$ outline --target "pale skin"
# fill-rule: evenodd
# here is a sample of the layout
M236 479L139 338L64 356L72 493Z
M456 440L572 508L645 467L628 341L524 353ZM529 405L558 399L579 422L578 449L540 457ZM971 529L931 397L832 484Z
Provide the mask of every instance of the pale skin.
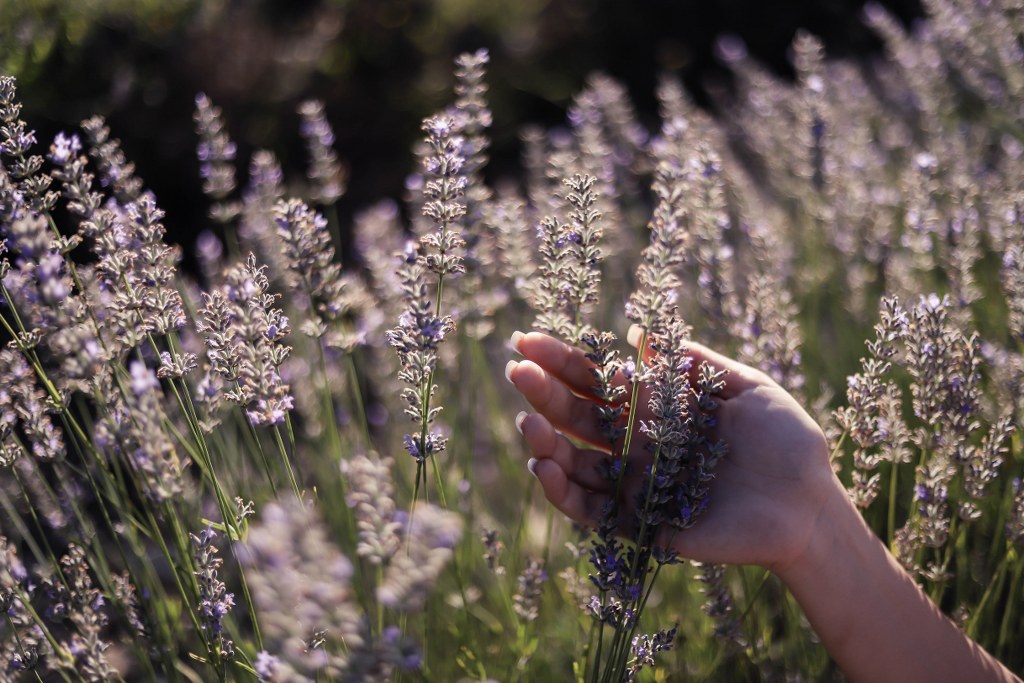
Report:
M764 374L693 342L689 347L696 368L703 359L728 373L718 416L718 436L728 443L729 453L717 466L710 496L712 504L693 527L671 536L672 547L683 557L706 562L759 565L773 572L794 595L825 647L851 682L1018 681L1017 677L957 628L916 585L861 517L830 466L828 445L821 429L792 396ZM509 363L505 374L536 412L517 416L516 422L531 453L530 466L551 505L576 521L591 524L612 490L594 468L607 449L593 409L591 367L582 352L542 333L513 334L512 345L524 358ZM641 436L634 439L629 458L646 458ZM646 400L640 398L637 418L649 417ZM642 335L634 327L627 338L636 347ZM634 490L638 482L626 482L626 491ZM566 435L594 449L577 446ZM632 494L619 498L627 505Z

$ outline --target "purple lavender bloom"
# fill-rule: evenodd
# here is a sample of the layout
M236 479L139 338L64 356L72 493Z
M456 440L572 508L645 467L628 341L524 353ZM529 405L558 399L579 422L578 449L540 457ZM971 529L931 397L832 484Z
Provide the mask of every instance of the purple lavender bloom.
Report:
M80 140L76 134L67 137L63 132L59 132L55 137L47 157L51 162L58 166L65 166L82 151L82 147Z
M261 650L256 656L254 663L254 669L259 676L264 679L272 679L281 663L279 658L269 653L265 650Z

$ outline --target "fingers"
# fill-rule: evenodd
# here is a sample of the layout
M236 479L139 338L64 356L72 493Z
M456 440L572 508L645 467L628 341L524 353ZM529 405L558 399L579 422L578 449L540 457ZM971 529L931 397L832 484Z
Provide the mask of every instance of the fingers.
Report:
M533 464L533 471L541 486L547 499L553 506L573 520L588 525L594 525L597 515L606 496L592 493L570 479L562 468L552 459L540 459Z
M584 350L569 345L548 335L538 332L531 332L526 334L518 333L513 335L511 343L524 357L538 364L546 371L564 383L574 394L592 397L596 380L591 371L593 363L587 359Z
M531 359L519 362L511 361L506 368L506 376L534 408L545 416L557 430L576 437L594 446L604 447L608 445L607 440L602 434L597 417L593 409L593 402L579 397L570 392L568 388Z
M597 463L606 454L578 449L556 431L543 415L536 413L517 420L525 440L533 456L530 462L530 468L539 482L548 501L557 509L577 522L593 525L597 515L608 496L607 492L610 484L601 477L596 468Z
M608 455L599 451L578 448L556 430L543 415L536 413L529 415L521 412L515 421L532 455L539 462L548 458L557 464L570 480L589 490L596 491L607 491L610 483L602 477L598 470L598 466Z
M693 361L690 380L692 385L696 384L700 366L705 361L718 370L725 370L729 373L725 379L725 386L720 394L721 398L728 399L760 386L774 386L775 382L762 372L719 353L697 342L687 341L687 350ZM633 324L627 334L627 340L633 347L638 347L642 336L642 328ZM650 347L650 340L647 340L644 355L645 360L652 357L654 352Z

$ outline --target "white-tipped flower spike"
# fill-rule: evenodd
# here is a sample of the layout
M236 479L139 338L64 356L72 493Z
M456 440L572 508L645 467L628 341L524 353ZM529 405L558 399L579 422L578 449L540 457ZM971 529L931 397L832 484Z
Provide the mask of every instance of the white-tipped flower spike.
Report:
M677 308L677 290L680 284L679 269L686 259L687 233L684 216L685 186L683 182L683 169L677 164L662 160L657 167L653 188L658 200L648 227L650 231L649 243L643 250L637 272L637 288L631 295L626 307L626 317L645 329L657 332L653 327L657 321L667 319Z
M468 183L464 170L465 160L461 153L461 138L456 135L455 122L450 117L439 116L425 120L422 129L427 133L426 140L430 153L424 160L425 183L423 189L424 200L423 215L434 224L435 230L421 237L424 265L441 279L450 274L458 274L464 271L462 253L465 243L459 230L459 222L466 213L466 207L462 200Z
M585 335L595 333L587 319L589 312L597 304L602 254L598 244L603 233L599 225L601 214L595 209L597 198L593 176L575 175L564 180L567 191L565 199L569 209L568 222L564 223L554 216L548 216L542 220L538 233L542 258L539 281L534 290L533 307L538 312L533 327L560 336L571 344L578 344Z
M290 332L288 319L281 310L274 307L278 295L269 292L269 283L262 267L257 266L254 256L250 255L245 265L235 266L227 271L225 285L220 289L204 295L204 306L199 312L203 319L196 326L206 340L211 368L227 382L226 398L245 408L248 419L255 425L279 425L284 423L288 411L292 409L294 401L280 374L280 367L292 350L280 341Z
M12 77L2 76L0 80L0 164L17 187L18 200L34 213L44 213L53 209L58 199L57 193L49 189L52 181L49 175L41 172L43 161L42 157L31 153L37 141L35 131L29 130L25 121L20 118L21 105L17 100L16 80Z

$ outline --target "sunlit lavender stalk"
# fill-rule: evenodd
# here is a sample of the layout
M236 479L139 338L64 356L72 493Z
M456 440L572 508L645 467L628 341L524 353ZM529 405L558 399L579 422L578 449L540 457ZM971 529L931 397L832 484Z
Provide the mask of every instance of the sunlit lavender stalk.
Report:
M315 338L323 338L325 345L350 350L359 342L358 335L346 331L341 324L343 317L351 311L354 301L349 291L353 284L347 282L337 261L325 218L299 199L279 200L272 212L278 227L278 235L283 245L284 258L288 268L287 282L290 287L308 297L308 307L302 301L296 303L309 310L309 318L302 325L302 332Z
M222 224L233 220L241 209L237 203L228 202L227 198L236 189L236 171L233 163L237 153L237 147L228 136L220 107L214 106L209 97L202 92L195 96L195 110L194 119L196 130L200 140L196 151L200 166L200 176L203 180L203 192L215 201L210 212L212 218Z
M305 141L310 160L310 165L306 175L312 184L311 200L321 205L333 204L345 192L344 173L333 147L335 142L335 135L326 117L323 103L317 100L306 100L299 105L298 110L301 119L300 132Z
M94 116L81 123L89 148L89 153L98 169L102 187L110 189L117 201L123 205L133 202L143 191L142 181L134 175L135 165L128 162L121 148L118 140L110 138L110 129L105 124L105 120L99 116Z
M861 360L862 371L847 378L847 407L835 411L836 420L857 446L854 455L853 487L849 493L859 507L866 508L871 504L880 489L880 476L873 472L881 461L891 462L893 479L897 476L898 465L909 462L910 452L903 446L909 434L902 417L902 390L890 377L892 360L896 357L905 335L908 322L907 316L896 296L882 299L879 323L875 327L875 339L867 343L871 357ZM895 480L890 480L890 506L895 504ZM891 527L889 533L890 539L894 531Z
M37 213L46 213L54 208L58 197L57 193L49 189L52 179L46 174L40 172L44 161L39 155L31 154L31 150L36 143L35 131L29 130L25 121L20 118L21 105L17 100L16 79L8 76L0 76L0 159L7 159L0 165L16 184L17 189L28 208Z
M255 425L281 425L294 404L288 387L281 378L279 368L290 352L290 347L279 342L290 332L288 319L274 306L277 296L269 292L269 286L263 267L258 267L252 255L243 266L239 265L229 270L224 288L204 295L205 305L199 312L203 319L196 328L205 336L212 368L233 386L225 393L227 398L245 408L248 419Z
M576 345L583 336L595 332L587 320L587 315L597 301L600 276L601 249L598 244L603 232L598 226L601 215L594 209L597 195L594 189L595 178L578 174L564 180L567 191L565 199L570 210L565 224L555 216L544 217L538 233L542 258L539 281L535 287L533 305L537 312L534 327L555 334Z
M459 152L460 142L454 135L454 121L448 117L441 116L427 119L423 125L430 154L424 161L425 174L423 215L435 225L435 231L422 235L419 250L406 252L400 273L406 308L397 327L388 332L389 343L398 350L402 366L399 379L412 386L401 392L407 406L405 412L419 427L419 432L405 435L405 447L417 462L416 491L425 483L425 464L428 459L433 462L440 486L440 474L433 455L445 449L446 440L439 432L430 428L441 408L430 405L436 389L433 379L437 361L437 346L455 327L454 317L441 315L442 298L445 278L464 272L461 253L464 243L456 226L465 213L465 206L461 201L467 182L462 172L464 161ZM431 305L426 277L427 270L438 276L435 297ZM445 488L441 485L440 490L443 499Z
M224 619L234 606L234 595L227 590L225 585L218 575L224 561L216 556L217 549L214 543L217 534L209 526L198 535L190 534L195 562L199 591L198 613L212 654L219 659L215 666L219 671L223 661L234 658L234 644L224 631Z

